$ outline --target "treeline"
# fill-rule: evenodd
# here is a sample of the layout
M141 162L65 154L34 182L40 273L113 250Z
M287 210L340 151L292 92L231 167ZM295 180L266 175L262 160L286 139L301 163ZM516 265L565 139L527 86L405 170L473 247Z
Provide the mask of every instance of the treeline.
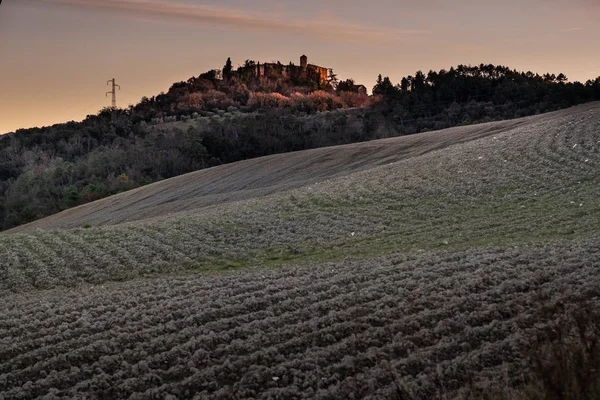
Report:
M218 79L218 71L212 71L173 85L168 92L151 98L143 98L140 103L127 109L106 109L78 123L72 122L47 127L22 130L7 136L0 136L0 229L7 229L109 195L199 169L269 154L370 140L465 124L518 117L549 111L600 98L600 78L586 83L568 83L563 75L519 73L505 67L481 65L477 67L460 66L446 71L418 73L393 84L389 78L379 78L371 97L355 93L353 80L338 82L332 73L328 85L317 90L281 78L239 79Z
M425 75L421 70L414 75L402 78L396 85L387 77L383 78L380 74L372 94L382 97L375 107L393 123L400 126L400 131L405 134L417 133L426 130L437 130L454 126L504 119L517 118L557 110L590 101L600 99L600 77L583 84L579 82L569 83L565 74L548 74L541 75L531 72L518 72L507 67L482 64L478 66L468 66L462 65L448 70L430 71Z

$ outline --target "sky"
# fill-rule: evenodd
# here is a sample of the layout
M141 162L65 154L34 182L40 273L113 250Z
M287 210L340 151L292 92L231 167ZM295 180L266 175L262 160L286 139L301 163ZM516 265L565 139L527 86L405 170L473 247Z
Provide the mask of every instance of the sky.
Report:
M110 105L108 80L114 78L121 88L117 93L117 106L124 107L167 90L172 84L223 66L228 56L236 66L248 59L265 62L299 63L300 55L307 54L310 63L330 68L342 79L350 78L371 88L379 73L395 82L418 71L440 70L461 64L500 64L523 71L565 73L570 81L585 81L600 75L600 0L257 0L0 0L0 134L18 129L82 119Z

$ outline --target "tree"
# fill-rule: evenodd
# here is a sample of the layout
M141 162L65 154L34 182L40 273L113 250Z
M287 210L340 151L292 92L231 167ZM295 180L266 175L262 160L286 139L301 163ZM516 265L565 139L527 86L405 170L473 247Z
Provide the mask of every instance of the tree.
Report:
M402 94L405 95L408 93L409 86L409 82L407 78L405 77L403 77L401 81L400 87L401 89Z
M225 65L223 69L223 77L224 79L228 79L232 76L233 68L232 63L230 58L228 57Z
M347 79L347 80L339 82L337 89L338 92L354 92L355 90L355 81L352 79Z
M209 80L213 81L217 79L218 77L222 75L222 72L219 70L214 69L204 73L199 76L200 78ZM231 67L231 61L228 59L230 67Z
M386 77L382 79L380 74L377 81L377 83L374 87L372 93L375 95L392 95L395 91L394 85L392 83L389 77Z
M415 90L417 93L421 93L424 91L426 78L423 72L421 71L417 71L414 78L414 86Z
M337 75L332 71L334 70L330 68L328 72L329 72L328 77L328 82L334 90L336 90L339 82Z

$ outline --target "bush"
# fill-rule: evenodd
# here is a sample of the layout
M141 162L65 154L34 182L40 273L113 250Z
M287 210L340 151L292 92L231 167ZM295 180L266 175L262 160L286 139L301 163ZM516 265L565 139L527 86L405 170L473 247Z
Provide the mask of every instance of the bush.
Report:
M109 195L110 193L104 184L87 184L81 191L81 198L85 200L85 202L89 202L100 199Z
M202 96L205 107L209 109L220 109L224 110L231 106L239 106L231 99L224 93L220 91L214 90L210 90L202 95Z
M251 110L255 110L269 108L286 108L290 107L291 103L289 98L278 93L268 93L259 92L251 94L248 104Z
M371 98L365 95L352 92L342 92L338 95L342 103L343 108L350 108L367 107L371 105Z
M545 308L546 317L555 320L548 328L546 335L533 338L528 362L531 373L527 385L517 390L508 387L477 389L472 386L460 397L464 399L488 399L492 400L507 399L551 400L591 400L600 399L600 312L591 304L586 302L581 304L570 305L563 310L561 304Z
M600 312L588 302L580 305L568 307L559 318L555 326L547 338L538 338L534 344L530 363L535 376L543 388L544 398L551 400L600 399Z

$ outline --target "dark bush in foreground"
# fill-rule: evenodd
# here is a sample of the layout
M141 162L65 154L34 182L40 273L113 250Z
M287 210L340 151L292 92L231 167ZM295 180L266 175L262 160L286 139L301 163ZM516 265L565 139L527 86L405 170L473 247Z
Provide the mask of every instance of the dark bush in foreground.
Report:
M553 324L549 326L545 335L539 335L534 339L529 359L529 366L531 373L528 384L520 390L505 388L478 388L471 386L462 394L461 399L482 399L497 400L501 399L556 400L591 400L600 399L600 313L589 301L580 304L565 306L557 303L550 307L542 307L550 320L559 315Z

